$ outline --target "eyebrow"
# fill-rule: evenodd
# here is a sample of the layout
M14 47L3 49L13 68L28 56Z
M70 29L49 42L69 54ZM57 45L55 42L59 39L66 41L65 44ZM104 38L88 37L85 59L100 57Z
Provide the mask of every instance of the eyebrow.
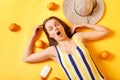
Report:
M58 21L54 21L54 24L59 24L59 22ZM52 27L50 26L52 25L48 26L46 27Z
M59 22L57 21L53 22L56 24L59 24Z
M55 20L54 25L59 23L56 21ZM48 27L49 27L49 26L48 25ZM51 26L50 25L50 27L51 27Z

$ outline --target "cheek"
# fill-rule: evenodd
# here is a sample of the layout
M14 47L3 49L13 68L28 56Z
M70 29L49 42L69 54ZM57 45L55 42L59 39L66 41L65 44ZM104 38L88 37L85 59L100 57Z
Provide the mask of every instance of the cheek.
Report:
M52 32L48 32L49 35L52 39L54 36L54 32L50 31Z

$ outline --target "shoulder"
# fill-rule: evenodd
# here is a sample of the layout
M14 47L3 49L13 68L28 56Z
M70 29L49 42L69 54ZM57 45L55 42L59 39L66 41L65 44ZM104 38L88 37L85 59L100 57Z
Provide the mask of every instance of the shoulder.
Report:
M56 50L55 47L56 46L49 46L48 49L51 50Z
M50 55L52 59L57 57L57 52L55 46L51 46L46 49L46 50L48 54L49 55Z
M55 52L56 51L55 46L50 46L44 50L49 53L50 53L50 54Z
M49 48L51 52L51 57L50 58L55 61L58 62L58 55L56 49L56 47L54 46L50 46Z
M78 32L74 34L72 38L77 38L79 41L84 42L83 33L82 32Z

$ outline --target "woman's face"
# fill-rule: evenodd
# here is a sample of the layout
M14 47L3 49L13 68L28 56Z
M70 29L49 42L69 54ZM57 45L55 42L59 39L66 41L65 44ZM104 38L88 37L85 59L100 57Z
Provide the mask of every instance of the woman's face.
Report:
M65 39L67 37L64 30L63 26L56 20L54 19L50 19L52 20L48 20L45 25L45 27L51 39L52 38L53 38L57 41L59 41Z

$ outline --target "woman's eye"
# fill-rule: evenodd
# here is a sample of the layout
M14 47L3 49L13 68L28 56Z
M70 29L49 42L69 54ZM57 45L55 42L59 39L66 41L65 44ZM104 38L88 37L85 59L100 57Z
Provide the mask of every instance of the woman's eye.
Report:
M49 31L51 31L53 28L54 27L49 27Z
M59 26L59 25L56 21L55 26Z

